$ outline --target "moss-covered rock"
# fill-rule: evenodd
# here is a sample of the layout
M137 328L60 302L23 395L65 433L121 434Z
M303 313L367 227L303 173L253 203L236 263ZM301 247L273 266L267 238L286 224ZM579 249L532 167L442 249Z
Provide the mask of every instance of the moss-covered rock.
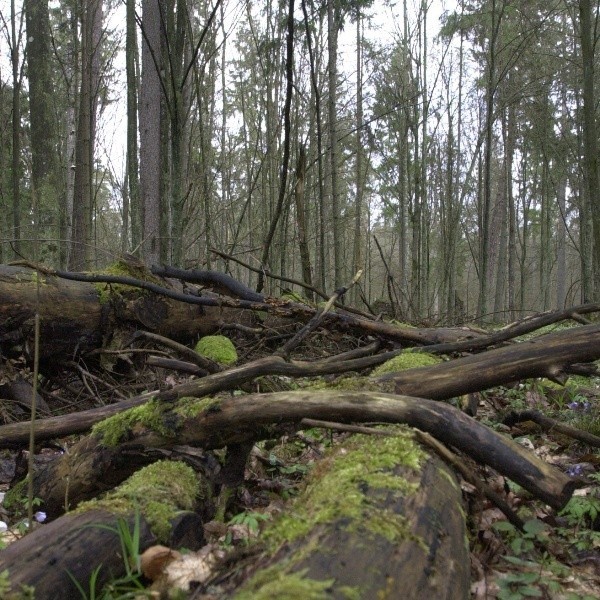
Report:
M180 462L168 461L159 461L143 468L135 473L121 485L103 498L81 503L75 512L81 512L99 509L106 510L115 514L129 514L139 510L150 526L154 534L161 542L166 543L170 537L171 522L179 512L192 510L198 497L203 495L198 478L192 468Z
M396 372L419 367L431 366L443 362L440 358L431 354L419 352L410 352L404 351L399 355L387 361L378 367L373 372L373 376L378 376L389 373Z
M234 345L226 336L220 335L206 336L200 339L196 345L195 350L198 354L214 361L222 365L229 365L234 364L237 360L237 353Z

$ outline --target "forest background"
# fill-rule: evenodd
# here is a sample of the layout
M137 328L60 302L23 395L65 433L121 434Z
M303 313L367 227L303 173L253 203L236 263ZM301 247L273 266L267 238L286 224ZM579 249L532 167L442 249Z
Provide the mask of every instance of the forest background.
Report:
M329 294L363 268L365 275L348 300L358 306L416 323L459 323L471 318L503 322L537 311L600 299L600 185L598 171L597 87L598 3L587 0L481 0L452 2L352 0L23 0L3 0L0 26L0 263L22 257L73 270L100 269L127 251L150 263L224 270L261 291L280 293L279 285L264 279L264 271L306 282ZM253 266L255 273L212 252L212 248Z

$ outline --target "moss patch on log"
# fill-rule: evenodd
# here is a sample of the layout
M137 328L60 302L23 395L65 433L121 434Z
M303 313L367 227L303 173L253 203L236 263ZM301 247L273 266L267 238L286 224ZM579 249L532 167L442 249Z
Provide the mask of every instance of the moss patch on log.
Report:
M332 582L328 580L315 581L307 578L299 564L314 552L320 551L319 528L325 526L358 534L365 544L371 536L379 536L396 545L409 539L428 552L425 542L411 531L411 525L403 515L385 507L390 498L404 498L418 492L419 484L410 481L397 472L399 466L417 474L427 456L415 441L410 429L398 427L396 436L384 437L357 435L318 464L308 477L306 487L289 508L265 530L262 539L267 546L266 556L275 556L282 547L291 548L291 554L278 563L256 573L240 590L235 598L268 598L270 590L282 586L307 585L315 595L305 597L324 598L332 597ZM352 587L335 588L335 593L351 599L361 597L361 591ZM304 597L300 594L289 598Z
M159 461L143 468L135 473L121 485L103 498L84 502L75 511L82 512L99 509L108 511L114 514L131 514L138 510L148 523L153 533L161 542L166 543L170 536L171 522L179 512L193 510L197 498L205 496L205 492L201 487L197 476L193 469L181 462L167 461Z
M168 403L162 403L154 399L150 400L143 405L126 410L95 424L92 429L92 434L98 437L104 446L113 447L128 439L135 430L142 428L149 429L167 438L173 438L177 436L184 420L198 416L203 410L214 409L221 401L211 398L198 399L186 397L177 402L174 406Z
M431 366L443 362L440 358L434 355L422 352L417 352L403 351L401 354L387 361L375 369L371 375L378 376L386 374L420 367Z
M334 579L321 581L305 577L305 572L285 574L279 569L272 567L262 571L253 578L250 585L233 596L237 600L270 600L274 598L284 598L294 600L324 600L331 597L331 588L334 583Z
M349 518L347 527L352 528L360 525L391 540L408 532L402 516L387 513L378 508L373 511L373 501L365 495L366 488L375 495L393 493L407 495L416 492L419 486L392 472L395 466L402 465L416 471L420 463L426 456L415 441L409 430L398 429L398 435L382 438L360 435L354 436L342 451L334 453L315 468L303 493L296 503L294 509L281 517L265 534L265 540L275 548L285 542L291 542L306 535L318 524L330 523L338 518Z
M129 277L162 285L161 280L154 276L145 266L141 265L137 266L123 259L120 259L103 269L100 273L106 275L111 275L123 277ZM100 304L106 304L114 294L121 296L131 294L141 295L148 292L140 288L124 284L99 282L94 284L98 292L99 300Z
M199 355L212 360L222 365L230 365L235 363L238 357L235 347L228 337L221 335L216 335L212 336L206 336L200 339L196 345L195 350Z

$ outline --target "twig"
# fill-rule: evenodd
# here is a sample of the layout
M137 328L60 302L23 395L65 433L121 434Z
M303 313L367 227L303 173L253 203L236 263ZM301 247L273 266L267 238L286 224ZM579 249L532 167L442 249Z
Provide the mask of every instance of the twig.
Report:
M214 248L210 248L212 253L226 260L230 260L251 271L257 273L263 273L269 278L300 286L307 290L311 291L325 300L329 300L329 296L323 291L311 285L299 280L275 274L267 269L257 268L231 255L222 252ZM336 305L336 307L344 310L350 313L369 319L373 319L373 315L349 306Z
M527 410L519 412L513 411L507 415L503 421L505 425L510 427L519 422L528 421L532 421L538 425L545 431L550 433L554 432L562 434L570 437L590 446L600 447L600 437L588 432L577 429L546 416L535 410Z
M297 332L295 336L287 342L284 345L276 354L287 360L290 355L292 350L298 346L322 321L324 317L331 309L336 301L355 285L362 275L363 271L359 270L347 287L342 287L335 291L322 310L319 310L309 322Z
M511 508L504 499L486 484L482 481L469 469L463 464L455 454L431 435L425 432L415 429L415 435L421 442L433 450L444 460L452 465L461 475L463 479L472 485L485 497L498 507L504 514L512 525L521 531L524 531L523 522Z
M395 433L383 429L379 429L372 427L340 423L334 422L305 418L300 421L301 426L313 427L330 429L345 432L383 436L394 436Z
M139 330L134 333L127 346L137 339L144 338L159 343L176 351L204 370L210 373L216 373L222 370L220 366L215 362L198 354L193 350L169 338L150 332Z

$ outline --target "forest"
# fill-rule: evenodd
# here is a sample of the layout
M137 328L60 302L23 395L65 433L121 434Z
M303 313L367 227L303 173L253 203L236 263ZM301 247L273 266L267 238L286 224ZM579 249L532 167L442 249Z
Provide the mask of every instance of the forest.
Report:
M4 7L1 134L1 263L20 255L71 271L106 266L120 252L133 252L147 262L222 269L226 264L213 248L252 265L332 291L365 266L367 274L352 295L406 320L453 323L475 318L503 322L534 312L593 300L599 225L594 77L596 6L580 11L577 2L408 2L340 1L333 6L316 2L190 2L147 2L14 2ZM253 287L267 285L260 275L229 263L232 273Z
M600 202L598 54L600 2L575 0L4 0L0 1L0 437L0 598L415 598L594 598L600 596L600 370Z

